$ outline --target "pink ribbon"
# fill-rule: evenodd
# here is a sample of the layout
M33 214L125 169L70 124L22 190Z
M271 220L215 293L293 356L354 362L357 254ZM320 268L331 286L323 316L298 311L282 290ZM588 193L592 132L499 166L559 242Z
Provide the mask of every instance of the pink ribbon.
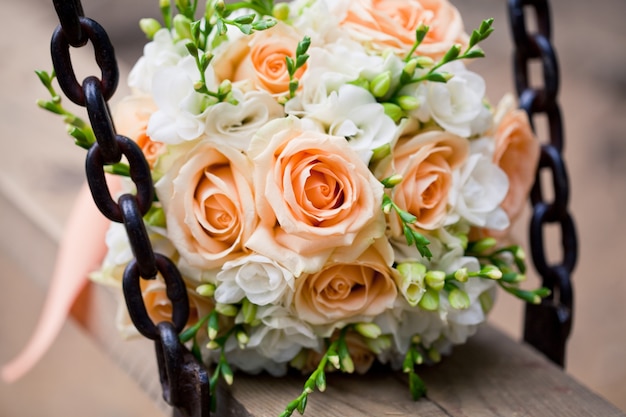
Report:
M54 341L78 297L88 287L88 274L99 268L106 252L105 235L110 223L99 211L93 201L88 187L84 185L80 191L72 209L59 249L49 291L38 323L28 343L18 356L2 367L2 379L8 382L13 382L29 371L43 356ZM120 187L119 179L115 178L108 183L112 195L116 195ZM88 304L87 311L83 311L79 314L88 314Z

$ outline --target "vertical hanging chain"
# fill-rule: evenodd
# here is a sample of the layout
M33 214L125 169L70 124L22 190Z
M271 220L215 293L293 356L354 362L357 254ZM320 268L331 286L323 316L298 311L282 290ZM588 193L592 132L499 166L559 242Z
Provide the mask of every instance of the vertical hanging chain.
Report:
M559 87L559 73L557 57L551 41L551 20L548 0L509 0L509 12L515 48L514 55L514 70L520 105L528 114L534 129L537 116L544 115L548 122L549 141L542 144L541 155L535 183L531 193L533 211L530 227L530 240L533 262L543 281L543 285L551 290L552 294L539 305L526 305L524 339L560 366L564 366L566 341L571 331L573 311L573 294L571 275L577 261L577 238L573 219L568 210L569 196L569 184L565 163L563 159L564 135L560 108L557 99ZM561 234L562 258L559 262L550 263L547 258L544 236L547 226L557 224ZM543 73L543 83L537 87L530 86L530 67L532 62L540 62ZM546 201L541 178L543 172L550 174L552 179L552 201ZM533 18L538 31L530 32L526 26Z
M149 166L140 148L130 139L116 134L108 104L118 85L119 73L113 48L106 32L97 22L85 17L80 0L52 0L60 23L54 32L51 43L52 60L59 84L65 95L75 104L86 107L96 140L88 152L86 160L86 174L91 193L98 208L108 219L124 224L134 257L125 270L123 278L123 290L130 317L141 334L154 341L164 399L174 408L177 415L185 417L208 417L210 404L208 372L180 341L178 336L186 324L189 316L189 304L185 284L173 261L162 255L154 252L142 218L150 209L154 196L154 189ZM167 295L173 306L172 322L153 323L146 311L140 288L140 279L155 279L159 273L165 282ZM136 187L136 194L124 194L116 202L112 197L105 179L105 166L119 162L123 156L127 159L130 172L130 177ZM101 72L101 77L89 76L79 83L74 72L70 55L70 47L82 47L92 42L96 62Z

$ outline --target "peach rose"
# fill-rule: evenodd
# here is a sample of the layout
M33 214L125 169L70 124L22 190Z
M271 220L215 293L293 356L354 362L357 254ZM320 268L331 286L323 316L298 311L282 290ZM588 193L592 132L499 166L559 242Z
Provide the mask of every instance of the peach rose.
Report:
M135 141L142 150L150 167L153 167L157 160L164 150L164 145L160 142L152 141L146 133L148 122L151 116L158 108L150 96L140 95L134 95L125 98L118 103L114 118L117 132Z
M298 42L303 38L290 27L280 22L271 29L253 33L255 34L242 38L229 45L223 54L217 56L213 61L216 75L220 81L227 79L233 82L244 82L251 83L254 88L268 91L271 95L278 96L288 93L290 81L285 58L289 56L294 58ZM306 68L306 64L296 72L296 78L300 79Z
M156 184L155 188L165 211L168 237L186 262L193 267L203 269L219 268L227 261L242 255L246 252L243 244L255 227L257 219L254 209L254 201L251 176L252 168L250 161L237 149L207 141L201 141L179 157Z
M402 209L407 211L417 217L416 227L426 230L434 230L441 226L447 213L448 195L451 189L453 180L452 171L461 165L467 157L469 152L469 144L467 140L451 133L440 131L430 131L411 138L402 138L394 150L394 164L396 173L401 175L403 179L393 190L393 201ZM402 235L402 230L396 222L391 222L393 235Z
M531 129L526 111L516 109L506 113L497 127L495 134L495 149L493 160L506 174L509 180L509 189L501 206L508 216L511 222L519 216L535 180L535 176L540 156L540 145Z
M468 39L460 13L448 0L355 0L349 2L348 8L341 24L347 30L354 39L377 50L391 49L398 54L404 54L409 52L415 41L415 31L420 24L428 25L430 29L427 35L417 50L417 54L431 57L435 59L441 58L453 44L466 44Z
M392 270L384 254L379 251L379 245L372 245L360 256L355 261L335 262L331 261L318 273L303 276L296 280L296 292L294 298L294 308L301 319L314 325L332 325L339 327L348 323L368 320L392 307L396 298L397 290Z
M344 138L331 136L320 132L303 130L300 120L294 117L272 120L254 136L248 152L254 163L254 187L256 191L256 207L261 223L246 245L250 249L277 261L282 264L296 276L303 272L311 273L319 271L331 254L339 247L350 247L356 256L370 245L374 239L384 235L385 224L381 208L383 188Z

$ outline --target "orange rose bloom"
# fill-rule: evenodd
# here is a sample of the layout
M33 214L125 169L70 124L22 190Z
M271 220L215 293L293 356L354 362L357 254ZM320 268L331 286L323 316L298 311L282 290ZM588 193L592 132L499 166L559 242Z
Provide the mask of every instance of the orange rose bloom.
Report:
M493 160L506 174L509 180L509 190L501 206L512 221L519 216L534 182L540 155L540 145L531 129L526 112L522 110L517 109L509 112L504 116L495 133L495 150Z
M251 36L243 38L233 44L229 45L228 49L221 55L217 56L214 61L215 72L220 81L227 79L233 82L251 83L252 88L264 90L276 96L288 93L290 81L285 58L287 56L294 58L297 45L302 37L286 25L279 23L273 28L255 33ZM306 64L295 73L296 78L300 79L306 68Z
M419 25L423 24L431 28L428 33L416 53L437 59L442 57L453 44L467 44L467 39L460 14L457 9L446 0L356 0L351 2L341 25L348 30L353 38L376 50L390 49L399 54L408 53L415 41L415 31Z
M452 171L463 163L467 157L469 150L469 145L467 140L451 133L439 131L433 131L420 134L412 138L401 140L394 150L394 162L396 173L401 175L403 179L401 183L394 188L393 200L402 209L407 211L417 217L416 225L421 229L433 230L441 226L446 214L448 199L448 195L452 185ZM395 222L391 223L393 235L401 235L402 231Z

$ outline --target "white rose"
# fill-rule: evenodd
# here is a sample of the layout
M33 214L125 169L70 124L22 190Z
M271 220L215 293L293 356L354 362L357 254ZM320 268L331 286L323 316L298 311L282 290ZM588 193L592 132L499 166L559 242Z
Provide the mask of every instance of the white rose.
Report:
M152 41L146 44L142 55L129 73L128 82L129 86L140 90L146 93L152 92L152 82L154 74L161 68L173 67L177 65L181 58L188 55L188 53L182 41L174 42L169 29L162 28L156 33Z
M410 114L423 122L426 122L432 118L445 130L462 137L466 137L485 132L491 125L491 115L489 111L483 104L486 89L484 79L479 75L466 69L461 62L454 62L441 67L443 71L451 72L454 76L446 83L430 82L405 87L401 93L416 96L422 104L419 108Z
M454 224L462 218L466 220L471 224L478 227L504 231L509 225L509 219L500 205L508 192L509 184L507 176L490 158L480 154L472 154L461 168L453 172L453 186L449 196L449 204L452 208L446 220L446 224Z
M207 110L205 133L213 141L218 141L241 150L247 150L252 136L264 125L270 120L284 116L283 109L270 94L264 91L251 91L244 94L239 89L234 89L233 94L238 103L237 105L225 102L215 104Z
M294 277L289 271L271 259L257 254L253 254L224 264L223 269L217 276L219 284L215 293L216 302L227 304L239 303L244 297L253 303L260 306L280 303L284 305L290 304L294 290Z

